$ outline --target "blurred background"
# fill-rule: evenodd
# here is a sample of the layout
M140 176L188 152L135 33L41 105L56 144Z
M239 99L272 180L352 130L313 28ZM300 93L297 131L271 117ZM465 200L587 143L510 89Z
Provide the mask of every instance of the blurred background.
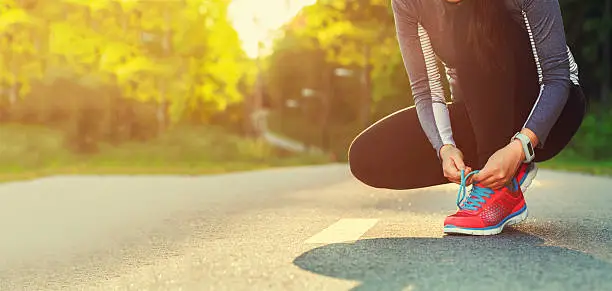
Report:
M401 108L413 105L409 84L398 47L389 0L178 0L174 1L98 0L1 0L0 8L0 180L60 173L170 173L203 174L281 166L345 162L348 146L355 135L380 118ZM596 173L612 173L612 46L612 0L561 0L568 42L580 67L581 83L593 102L588 117L578 135L564 154L543 166Z

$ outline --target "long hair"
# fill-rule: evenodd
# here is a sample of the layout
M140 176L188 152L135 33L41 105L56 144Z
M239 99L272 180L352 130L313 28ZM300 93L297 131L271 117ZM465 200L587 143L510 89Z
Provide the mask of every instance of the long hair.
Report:
M505 6L504 0L466 0L465 3L468 7L464 7L467 19L466 24L466 42L467 48L473 52L475 58L482 69L489 70L496 70L503 69L499 58L504 55L505 43L505 39L504 28L513 21Z

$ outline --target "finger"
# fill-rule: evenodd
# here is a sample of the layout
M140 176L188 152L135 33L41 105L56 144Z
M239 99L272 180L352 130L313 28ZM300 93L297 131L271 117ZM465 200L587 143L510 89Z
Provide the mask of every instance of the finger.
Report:
M501 182L497 182L493 184L488 188L490 188L494 190L498 190L504 187L505 185L505 183Z
M455 166L459 171L464 170L465 170L466 167L462 158L457 156L458 157L452 157L451 159L454 163Z
M459 184L461 180L462 179L453 176L453 177L446 178L450 181L454 183L455 183Z
M499 175L492 175L491 178L487 179L484 183L482 183L484 187L490 188L494 190L497 190L503 187L506 183L505 179L502 177L497 176Z
M489 178L481 182L477 182L484 187L488 188L492 188L496 186L500 182L494 177L489 177Z
M453 174L449 173L445 173L445 175L444 175L447 180L453 183L458 183L458 180Z
M475 176L470 176L466 181L466 185L471 185L472 183L474 178L473 177ZM465 170L465 174L466 176L472 172L472 169L468 166L466 166Z
M448 179L452 179L453 181L460 180L460 173L453 162L451 161L450 160L448 164L445 168L445 175Z
M455 175L456 179L461 179L461 172L464 171L464 175L466 175L469 173L466 171L466 167L463 161L463 160L458 157L451 159L454 165L455 169Z
M487 178L488 176L487 172L483 169L478 173L472 176L472 181L477 182L479 182Z
M452 172L451 167L449 162L445 161L443 165L443 171L444 177L446 177L448 179L452 178L454 176L450 173Z
M480 184L485 187L489 187L495 183L496 182L496 178L493 174L493 172L485 169L482 170L482 171L477 174L473 176L473 180L479 184Z

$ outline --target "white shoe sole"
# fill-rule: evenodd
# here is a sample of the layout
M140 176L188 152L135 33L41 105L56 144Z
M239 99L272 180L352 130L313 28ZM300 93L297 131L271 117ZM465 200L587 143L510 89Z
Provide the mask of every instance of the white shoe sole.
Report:
M476 235L480 236L495 235L501 233L506 225L510 226L518 224L524 221L528 216L528 212L525 204L525 207L515 213L510 215L511 218L508 219L499 226L492 228L481 229L471 228L461 228L454 226L447 227L446 225L444 228L444 233L453 234L457 234Z
M538 168L536 164L534 162L533 167L534 168L530 171L529 172L525 178L524 182L521 185L521 189L524 194L528 189L530 185L531 185L537 174L538 170Z

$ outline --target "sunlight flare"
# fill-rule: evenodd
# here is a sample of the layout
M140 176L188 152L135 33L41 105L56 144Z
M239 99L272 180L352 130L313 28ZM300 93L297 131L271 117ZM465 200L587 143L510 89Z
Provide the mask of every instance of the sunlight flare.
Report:
M258 51L258 43L261 41L264 47L269 48L273 39L272 32L291 20L303 7L314 4L317 0L233 0L229 7L228 17L239 35L243 48L249 57L253 58L257 57Z

